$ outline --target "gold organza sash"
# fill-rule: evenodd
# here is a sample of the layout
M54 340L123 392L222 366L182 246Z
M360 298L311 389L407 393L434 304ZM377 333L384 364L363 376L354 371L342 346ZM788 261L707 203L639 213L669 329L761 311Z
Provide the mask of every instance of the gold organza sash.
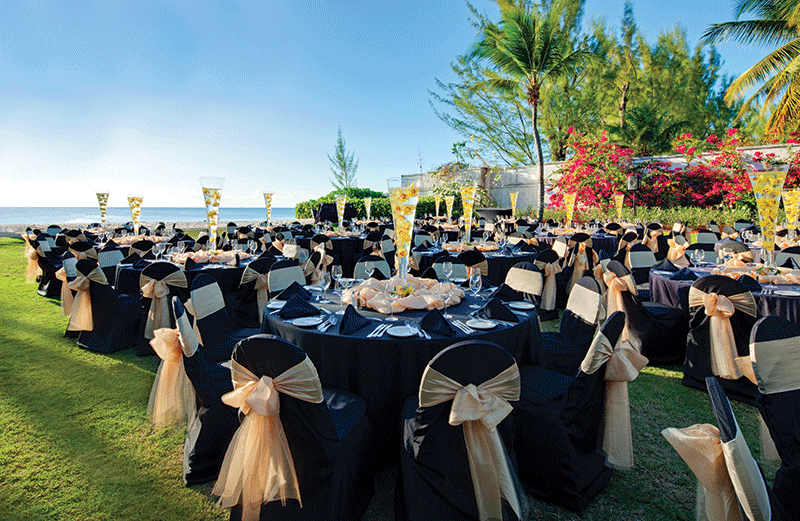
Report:
M151 391L148 407L148 417L154 425L161 427L175 424L186 423L196 415L196 401L194 389L186 374L183 362L183 346L177 329L162 328L154 331L154 338L150 341L150 345L161 360Z
M170 321L171 316L168 297L169 293L169 286L187 288L188 284L185 275L182 271L176 271L159 280L145 275L140 275L140 286L143 297L152 299L149 309L144 332L144 338L149 339L154 338L154 330L162 328L168 328L171 326Z
M645 236L644 241L643 239L642 244L649 247L655 254L659 254L659 242L658 237L663 235L663 230L650 230Z
M334 260L332 256L326 254L324 249L321 249L320 254L320 260L316 264L312 261L313 255L308 258L303 267L303 271L305 276L310 278L311 284L317 284L320 278L327 270L327 268Z
M716 521L741 521L736 494L726 466L719 431L716 426L708 424L697 424L682 429L668 428L663 430L662 434L687 464L698 479L697 500L697 519Z
M56 278L62 282L60 293L60 302L62 311L64 316L70 316L73 304L73 296L71 291L68 286L68 280L65 269L63 267L55 272Z
M72 253L76 260L80 260L84 259L89 258L97 260L98 258L98 254L95 248L91 248L84 251L79 251L69 248L69 252Z
M32 249L31 251L26 254L27 259L26 278L27 282L34 282L36 278L41 272L38 262L39 254L36 249Z
M617 311L627 312L622 295L625 291L634 295L638 294L631 275L627 275L623 277L619 277L614 273L610 271L603 272L603 281L607 289L606 294L607 301L606 305L607 317ZM628 314L626 314L625 326L620 337L620 341L628 341L637 351L641 352L641 341L635 336L631 337L628 333Z
M542 270L544 278L544 282L541 303L541 309L543 310L550 311L556 309L557 285L556 276L561 270L557 263L541 264L535 263Z
M88 276L84 276L79 272L74 280L67 284L69 290L76 291L71 310L70 320L67 329L69 331L91 331L94 329L90 289L90 282L94 282L105 285L109 284L102 270L98 266L90 272Z
M513 409L509 401L518 401L520 396L520 379L518 365L514 364L495 377L477 386L471 384L464 386L430 367L426 367L419 393L419 406L428 407L453 400L448 421L450 425L462 425L467 449L469 465L477 503L480 520L502 520L502 505L501 498L505 498L519 518L521 509L506 458L506 453L496 427Z
M234 390L222 396L222 401L232 407L237 407L245 416L228 447L213 494L220 496L219 504L226 508L242 503L242 521L255 521L259 519L261 504L279 499L284 505L287 498L296 499L302 505L299 486L291 453L280 418L279 392L310 403L320 403L324 400L316 368L307 356L303 361L274 379L264 376L259 379L245 367L232 360L231 367Z
M257 293L257 298L259 322L263 324L263 312L269 300L268 285L268 277L266 273L263 274L248 266L245 270L240 281L240 285L255 281L254 288Z
M597 334L594 339L580 368L585 374L594 374L605 362L605 428L603 440L603 448L608 457L608 464L616 468L631 468L633 464L632 432L631 428L628 383L636 379L642 369L650 361L638 352L629 342L619 341L616 349L603 334Z
M689 263L685 255L686 249L690 246L688 242L681 244L676 243L675 240L670 238L668 241L669 249L667 253L667 259L677 266L682 267L688 267Z
M726 379L737 379L744 376L737 366L735 360L738 355L736 342L729 318L738 310L751 316L756 317L755 302L751 293L747 292L728 296L711 293L706 293L692 286L689 291L689 307L705 306L705 313L709 318L711 367L712 373Z
M587 246L585 242L578 243L578 250L575 254L571 256L568 262L568 265L573 267L573 271L567 285L566 289L567 293L571 292L572 288L583 275L589 266L588 258L586 250Z

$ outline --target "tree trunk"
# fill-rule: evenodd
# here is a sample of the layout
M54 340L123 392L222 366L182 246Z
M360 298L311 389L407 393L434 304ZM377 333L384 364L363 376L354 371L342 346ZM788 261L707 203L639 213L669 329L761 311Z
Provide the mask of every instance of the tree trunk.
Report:
M619 106L620 120L620 128L624 128L625 118L625 113L628 100L627 93L631 82L625 82L621 88L621 97Z
M531 103L532 115L532 122L533 132L536 149L539 178L539 204L537 217L539 221L543 221L544 209L545 183L543 156L541 141L538 129L538 98L534 98Z

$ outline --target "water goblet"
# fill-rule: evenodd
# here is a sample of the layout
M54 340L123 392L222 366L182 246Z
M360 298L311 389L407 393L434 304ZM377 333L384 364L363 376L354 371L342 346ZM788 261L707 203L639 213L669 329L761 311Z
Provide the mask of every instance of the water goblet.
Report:
M397 321L398 319L394 315L394 304L399 298L399 294L396 293L394 289L390 287L387 291L386 298L389 303L390 307L390 318L386 319L388 321Z
M482 281L481 273L479 269L472 268L470 271L470 277L469 282L470 290L473 294L473 296L477 298L478 294L481 291ZM477 309L481 308L482 304L476 303L471 305L470 304L470 308Z
M453 269L453 263L450 261L445 261L442 265L442 272L445 276L446 282L449 282L451 275L452 277Z
M319 277L318 281L318 285L320 290L319 294L317 298L317 302L321 304L326 304L330 302L324 298L324 293L330 283L331 279L330 275L327 271L322 273Z
M373 276L375 269L375 262L370 260L371 261L366 261L364 266L367 274L368 278L371 278Z
M334 265L331 270L331 276L334 281L338 284L339 281L343 274L342 267L341 265Z

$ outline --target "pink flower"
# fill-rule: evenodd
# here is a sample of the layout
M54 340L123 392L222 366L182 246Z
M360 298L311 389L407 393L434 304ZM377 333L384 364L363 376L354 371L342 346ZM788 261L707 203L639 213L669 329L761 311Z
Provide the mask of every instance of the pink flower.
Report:
M675 149L678 153L683 154L685 153L686 149L687 148L683 145L678 145Z
M714 134L707 137L706 140L708 143L712 144L716 142L718 138L716 134Z
M800 140L791 138L786 140L787 144L800 144Z
M737 133L739 129L735 128L730 128L726 131L726 135L729 137L730 137Z
M575 133L575 128L573 126L569 126L568 130L567 128L567 133L570 135Z

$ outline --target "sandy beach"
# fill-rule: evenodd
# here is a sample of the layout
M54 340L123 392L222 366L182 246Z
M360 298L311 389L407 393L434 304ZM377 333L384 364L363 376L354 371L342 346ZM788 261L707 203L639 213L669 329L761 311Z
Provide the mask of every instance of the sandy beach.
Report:
M18 237L29 227L45 230L49 224L60 224L58 223L32 223L28 224L14 224L0 225L0 237ZM205 229L207 225L204 221L197 222L178 222L174 223L176 227L185 230L198 230ZM305 224L313 223L314 219L292 219L290 220L277 220L273 221L273 225L284 225L296 221ZM147 227L153 231L158 225L158 222L143 222L142 225ZM126 223L107 223L107 228L112 229L123 226ZM260 223L252 222L242 222L236 224L243 225L256 225ZM166 221L166 225L171 229L173 223ZM224 229L224 226L220 226L219 229ZM75 225L77 228L81 225Z

